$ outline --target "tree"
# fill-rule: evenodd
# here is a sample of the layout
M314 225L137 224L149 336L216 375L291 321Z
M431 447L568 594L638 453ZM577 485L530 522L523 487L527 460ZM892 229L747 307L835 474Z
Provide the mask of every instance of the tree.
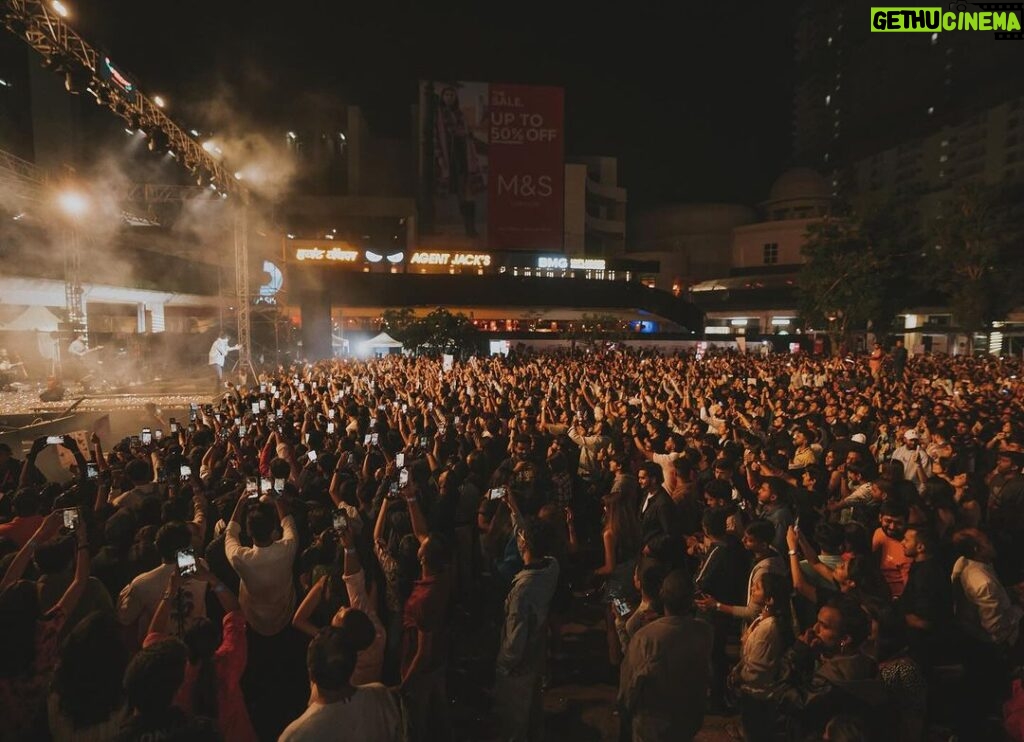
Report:
M861 214L844 217L827 217L809 227L802 252L806 259L799 276L802 317L810 324L825 327L835 352L857 331L870 329L877 334L884 333L891 327L897 312L909 303L914 286L910 278L906 258L918 248L921 240L910 227L916 221L909 218L903 205L897 203L881 207L866 207Z
M422 318L416 318L411 308L388 309L383 313L381 327L391 334L407 348L414 351L421 351L425 350L437 353L457 353L474 346L478 336L478 332L470 320L460 312L454 314L443 308L438 308Z
M931 253L925 261L925 275L930 285L941 292L947 299L956 321L968 335L968 351L973 351L973 336L977 331L990 330L993 322L1004 319L1014 305L1020 280L1024 277L1019 255L1024 231L1024 211L1021 206L1022 188L993 188L971 184L956 189L952 197L945 201L930 233Z

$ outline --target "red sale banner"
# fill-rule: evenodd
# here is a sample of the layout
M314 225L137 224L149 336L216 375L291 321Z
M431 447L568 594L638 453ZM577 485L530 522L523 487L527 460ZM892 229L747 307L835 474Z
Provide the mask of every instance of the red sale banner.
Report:
M561 250L563 246L564 174L564 96L562 88L491 83L489 87L488 117L488 246L493 249Z

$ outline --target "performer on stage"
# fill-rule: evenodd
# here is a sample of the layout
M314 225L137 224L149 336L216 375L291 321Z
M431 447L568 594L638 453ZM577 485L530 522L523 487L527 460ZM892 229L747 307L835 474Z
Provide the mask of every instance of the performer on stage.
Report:
M90 351L85 333L78 333L67 349L67 361L65 365L66 377L86 386L90 375L90 370L87 365L86 358Z
M212 343L209 353L208 362L214 371L215 394L219 393L222 387L223 370L227 354L230 352L241 349L242 345L229 346L228 335L226 331L221 331L218 338Z
M10 360L6 348L0 348L0 389L6 389L14 380L14 376L12 372L16 365Z

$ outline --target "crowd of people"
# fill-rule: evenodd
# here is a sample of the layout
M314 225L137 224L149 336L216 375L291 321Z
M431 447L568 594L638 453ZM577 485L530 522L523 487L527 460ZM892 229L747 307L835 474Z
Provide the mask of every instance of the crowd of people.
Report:
M0 445L0 740L444 740L453 738L448 665L466 615L494 627L493 675L472 679L492 690L493 737L511 740L543 739L542 695L551 662L573 661L568 625L585 605L604 614L609 669L619 684L615 711L624 741L693 739L709 713L733 716L732 736L748 740L855 740L996 739L1021 655L1021 585L1024 579L1024 387L1016 360L875 353L861 357L750 356L731 353L665 355L609 348L575 355L519 353L446 365L437 359L392 356L367 362L332 361L268 372L172 419L157 420L161 434L123 439L107 451L96 435L82 451L71 437L36 440L23 462ZM76 460L68 483L46 481L35 461L47 445L63 445Z

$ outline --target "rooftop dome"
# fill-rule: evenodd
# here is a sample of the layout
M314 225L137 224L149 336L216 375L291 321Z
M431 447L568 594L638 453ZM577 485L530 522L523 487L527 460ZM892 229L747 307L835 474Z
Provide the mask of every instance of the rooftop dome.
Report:
M831 198L831 190L826 180L818 173L811 168L797 167L788 170L778 177L771 188L769 198L770 202L804 199L826 199Z

